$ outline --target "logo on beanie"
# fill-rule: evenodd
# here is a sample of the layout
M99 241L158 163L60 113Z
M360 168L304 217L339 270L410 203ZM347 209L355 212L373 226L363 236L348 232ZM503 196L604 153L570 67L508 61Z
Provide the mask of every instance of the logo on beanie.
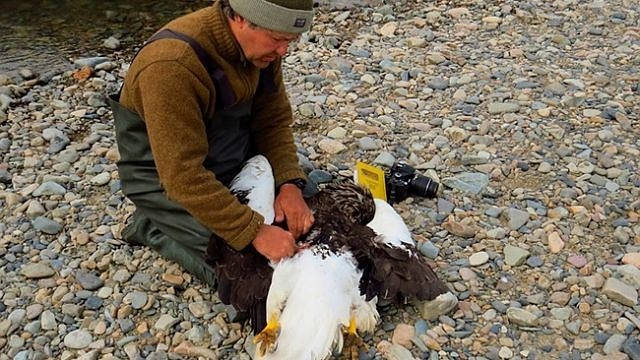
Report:
M306 19L304 18L298 18L295 20L294 27L302 28L304 27L306 23Z

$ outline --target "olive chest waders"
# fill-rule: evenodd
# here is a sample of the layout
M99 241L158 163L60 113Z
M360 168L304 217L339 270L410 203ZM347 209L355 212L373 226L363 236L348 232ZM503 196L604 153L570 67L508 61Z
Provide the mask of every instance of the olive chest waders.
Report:
M122 234L125 241L150 247L166 258L175 262L214 288L216 283L212 268L206 262L206 252L211 237L215 236L210 230L200 223L179 204L167 198L161 185L151 150L144 120L137 114L123 107L119 102L119 94L110 97L109 101L113 112L118 147L121 159L117 164L124 194L136 205L136 210ZM167 38L180 40L189 44L209 73L216 88L216 110L212 118L206 119L206 130L209 147L208 153L203 164L205 168L213 172L218 180L227 185L240 170L242 165L252 154L250 135L252 100L234 105L235 95L224 73L199 44L187 35L166 29L157 33L148 40L145 45L158 40ZM275 92L275 86L272 68L261 70L258 91Z

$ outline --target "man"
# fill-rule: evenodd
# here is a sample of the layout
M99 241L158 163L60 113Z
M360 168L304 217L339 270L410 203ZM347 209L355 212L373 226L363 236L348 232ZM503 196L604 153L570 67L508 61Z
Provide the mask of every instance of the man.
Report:
M121 158L118 164L124 194L136 204L136 210L122 234L125 240L150 247L213 286L215 282L211 267L204 261L211 236L218 236L238 252L250 246L273 262L296 252L295 239L308 231L313 223L313 217L302 197L305 175L299 167L291 130L292 114L282 78L281 60L291 42L310 27L313 15L313 0L219 0L209 7L179 18L169 23L149 40L135 58L126 76L120 96L111 99L116 128L116 136ZM266 155L272 167L278 192L275 202L276 221L285 223L287 229L263 224L263 217L238 201L228 190L229 183L251 154Z

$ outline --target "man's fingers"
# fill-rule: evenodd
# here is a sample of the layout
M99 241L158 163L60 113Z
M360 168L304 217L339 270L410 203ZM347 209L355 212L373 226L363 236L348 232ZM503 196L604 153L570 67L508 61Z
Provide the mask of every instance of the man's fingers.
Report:
M293 228L291 229L290 230L292 234L294 239L298 239L301 234L301 232L299 228L299 226L296 222L296 224L292 224Z
M312 226L313 226L314 220L313 215L309 212L303 216L301 220L302 228L302 233L304 234L308 233Z
M312 218L308 218L305 220L304 231L305 234L308 233L311 228L313 224L313 220Z
M302 227L301 225L300 218L297 214L293 215L289 214L291 215L287 218L287 225L294 239L297 239L301 234Z
M274 221L277 223L282 222L284 219L284 212L279 202L276 202L274 206L275 217Z

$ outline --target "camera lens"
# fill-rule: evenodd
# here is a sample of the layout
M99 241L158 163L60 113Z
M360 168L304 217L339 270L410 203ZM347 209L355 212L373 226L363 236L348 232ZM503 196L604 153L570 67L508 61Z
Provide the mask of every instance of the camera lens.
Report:
M419 196L432 198L436 197L439 183L432 179L428 177L420 175L416 175L410 184L410 188L412 193Z

